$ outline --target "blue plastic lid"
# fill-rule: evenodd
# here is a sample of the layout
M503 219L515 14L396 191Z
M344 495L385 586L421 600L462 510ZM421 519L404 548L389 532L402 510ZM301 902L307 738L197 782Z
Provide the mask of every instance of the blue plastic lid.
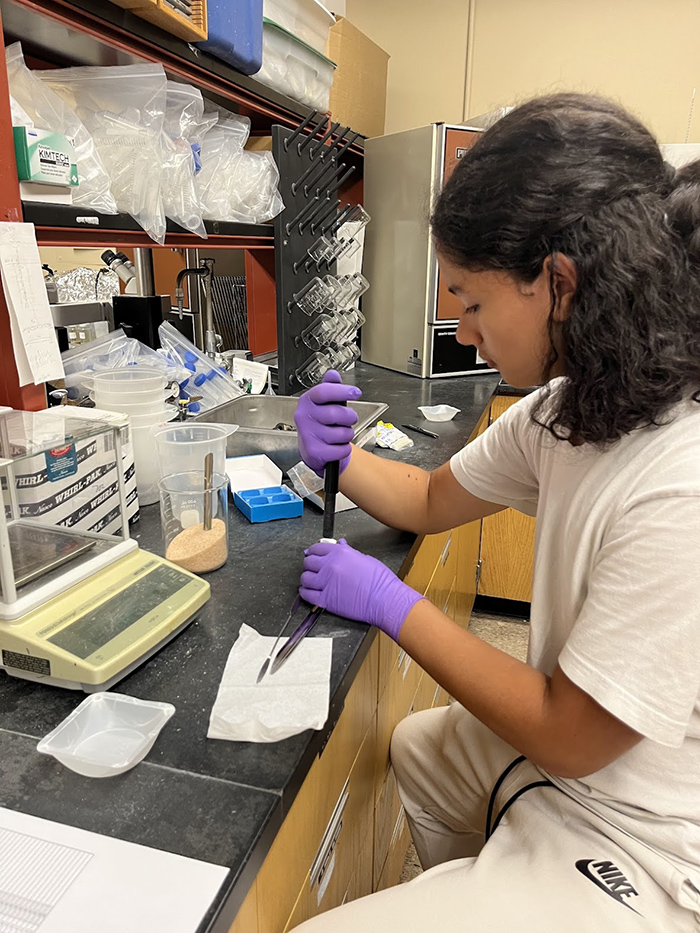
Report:
M191 362L196 362L198 357L193 351L186 350L184 357L186 363Z
M190 412L195 413L199 411L201 407L199 403L197 402L191 402L188 406Z
M207 380L207 376L201 372L200 374L196 375L194 379L194 383L196 386L200 386Z

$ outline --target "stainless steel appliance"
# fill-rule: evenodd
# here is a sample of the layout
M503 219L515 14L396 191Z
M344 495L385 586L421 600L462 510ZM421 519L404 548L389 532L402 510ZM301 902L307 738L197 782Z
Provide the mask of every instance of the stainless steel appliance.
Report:
M434 378L491 371L474 348L458 345L455 336L461 305L440 280L435 252L429 230L428 219L436 197L458 161L475 142L481 129L437 123L431 125L367 140L365 144L364 205L372 219L366 234L364 270L371 287L363 297L363 311L367 319L362 332L362 357L365 361L423 378Z

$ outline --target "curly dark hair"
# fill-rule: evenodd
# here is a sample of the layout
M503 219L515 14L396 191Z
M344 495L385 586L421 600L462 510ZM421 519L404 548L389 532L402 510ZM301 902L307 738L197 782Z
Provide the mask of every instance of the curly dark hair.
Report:
M638 121L615 103L592 95L568 93L536 98L511 111L484 133L457 166L439 198L431 221L437 248L457 265L472 271L504 270L523 283L531 283L542 271L546 258L564 254L577 266L577 284L568 318L561 324L554 320L556 298L552 276L549 323L550 353L543 363L542 382L549 381L559 356L554 342L562 349L565 380L549 405L546 390L532 417L559 439L573 437L602 447L635 429L663 423L670 407L688 394L700 402L700 161L677 171L664 161L653 135Z

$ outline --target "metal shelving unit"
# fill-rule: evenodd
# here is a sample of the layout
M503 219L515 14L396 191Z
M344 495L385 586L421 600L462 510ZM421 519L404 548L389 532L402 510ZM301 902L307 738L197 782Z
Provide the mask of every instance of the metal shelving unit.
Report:
M94 211L62 205L48 205L26 201L23 205L24 221L35 224L39 246L70 246L93 247L117 243L123 247L160 248L130 216L125 214L105 215ZM269 224L242 224L206 220L205 225L209 238L205 241L168 220L165 248L211 248L274 249L273 228Z
M116 65L147 61L161 63L170 77L196 85L208 99L250 118L253 135L271 135L273 125L294 128L308 112L302 105L262 85L202 51L105 0L0 0L0 27L4 40L0 58L0 221L27 221L35 224L39 246L103 246L159 248L130 217L102 215L88 211L21 203L16 175L4 47L14 41L21 41L31 67L62 67L70 65ZM209 237L206 242L169 222L164 248L239 249L245 253L250 331L275 331L276 300L273 226L207 222ZM19 386L12 353L0 354L0 394L11 406L30 410L45 407L43 386ZM4 296L0 293L0 346L11 347L9 319ZM361 170L342 194L347 201L361 201ZM361 167L363 150L361 138L350 146L346 156Z

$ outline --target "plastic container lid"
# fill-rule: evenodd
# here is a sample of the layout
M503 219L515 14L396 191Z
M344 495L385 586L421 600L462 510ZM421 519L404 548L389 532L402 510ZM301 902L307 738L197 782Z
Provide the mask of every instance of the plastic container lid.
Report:
M282 34L286 35L295 45L302 46L315 56L330 66L335 70L337 68L337 64L316 49L312 46L289 31L266 17L263 17L263 24Z
M107 777L125 772L142 760L151 748L162 728L176 710L171 704L143 700L112 692L97 692L88 696L79 706L37 745L39 753L50 755L75 772L90 777Z
M336 20L334 15L318 0L263 0L263 17L290 31L300 39L322 53L325 51L330 29Z

